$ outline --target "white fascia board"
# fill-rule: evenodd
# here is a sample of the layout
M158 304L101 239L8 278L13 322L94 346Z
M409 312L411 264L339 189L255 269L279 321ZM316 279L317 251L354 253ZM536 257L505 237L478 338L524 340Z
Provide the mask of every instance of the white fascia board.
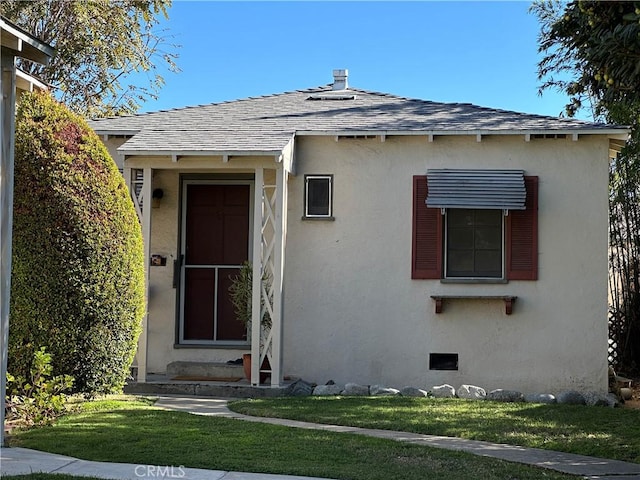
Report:
M408 130L392 131L388 130L380 131L375 130L323 131L297 131L295 135L304 136L330 136L334 137L347 136L419 136L465 136L510 135L534 135L543 134L566 135L604 135L613 138L622 138L626 139L629 131L627 127L614 127L610 128L579 128L520 130L422 130Z
M235 157L242 156L270 156L279 159L283 152L280 150L256 151L242 151L220 150L177 151L173 150L127 150L126 143L117 150L119 154L131 157L132 156L170 156L168 157L207 156Z
M283 168L289 173L295 176L296 174L296 168L294 152L295 152L294 146L295 144L295 136L292 136L287 145L283 148L282 152L282 160Z
M23 90L28 91L33 91L34 89L43 91L48 89L48 85L44 83L35 77L19 69L16 69L16 83L17 87Z

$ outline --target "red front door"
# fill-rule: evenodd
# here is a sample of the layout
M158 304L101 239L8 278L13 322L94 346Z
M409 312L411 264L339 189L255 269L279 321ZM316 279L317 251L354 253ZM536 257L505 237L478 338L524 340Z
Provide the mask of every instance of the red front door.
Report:
M246 340L246 329L240 321L236 320L228 292L231 278L237 274L242 263L248 259L250 185L207 184L186 183L185 221L183 231L183 253L184 257L183 274L184 283L183 287L181 340L186 342L237 341Z

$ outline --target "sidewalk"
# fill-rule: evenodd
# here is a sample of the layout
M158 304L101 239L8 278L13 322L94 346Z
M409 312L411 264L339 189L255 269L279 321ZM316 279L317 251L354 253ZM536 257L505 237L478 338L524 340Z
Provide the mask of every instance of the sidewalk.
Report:
M251 417L231 412L227 407L227 400L219 398L163 396L158 399L156 406L167 409L184 411L199 415L218 416L246 421L282 425L290 427L357 434L427 446L465 452L520 463L532 465L595 480L640 480L640 464L631 463L572 454L449 437L425 435L393 431L318 424L282 419ZM186 480L320 480L307 477L203 470L176 466L153 466L92 462L20 448L2 448L0 452L0 473L4 476L42 471L120 480L136 480L144 478L178 478Z
M88 476L106 479L119 480L154 480L165 479L188 480L324 480L319 478L253 473L231 472L190 468L182 466L159 466L96 462L81 460L70 457L21 448L0 448L0 473L2 477L10 475L20 475L38 472L42 472L80 476Z

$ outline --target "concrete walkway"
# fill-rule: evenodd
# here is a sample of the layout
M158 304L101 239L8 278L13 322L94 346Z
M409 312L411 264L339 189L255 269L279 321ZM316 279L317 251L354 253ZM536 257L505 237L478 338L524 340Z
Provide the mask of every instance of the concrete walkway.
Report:
M38 472L84 476L116 480L155 480L164 479L187 480L324 480L310 477L279 475L256 473L231 472L190 468L178 465L170 466L139 465L133 464L97 462L81 460L71 457L53 454L22 448L0 448L0 476L21 475Z
M167 409L183 411L199 415L215 416L299 428L357 434L421 445L458 451L541 467L594 480L640 480L640 464L551 451L454 438L393 431L317 424L283 419L252 417L231 412L227 407L227 399L200 397L161 396L155 406ZM175 478L191 480L311 480L307 477L215 471L187 468L180 466L153 466L92 462L19 448L5 448L0 450L0 472L3 476L41 471L91 476L110 479Z

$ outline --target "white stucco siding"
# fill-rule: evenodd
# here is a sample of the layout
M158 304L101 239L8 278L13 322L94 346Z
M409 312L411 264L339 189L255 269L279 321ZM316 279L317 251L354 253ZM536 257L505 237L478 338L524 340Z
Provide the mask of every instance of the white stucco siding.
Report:
M605 138L589 137L524 141L524 136L486 136L478 143L475 137L438 137L431 143L424 137L387 137L384 143L379 139L355 140L299 136L295 153L297 176L290 180L285 280L285 309L283 351L285 372L319 383L332 379L338 382L380 383L398 387L409 385L426 387L445 382L455 386L469 382L487 388L511 388L528 392L566 389L606 390L607 308L607 163L608 143ZM425 174L428 168L514 168L539 177L539 281L511 281L506 284L444 284L437 280L411 280L412 176ZM302 221L304 174L334 174L334 221ZM442 313L437 315L430 294L453 295L517 295L512 316L505 315L503 302L495 300L447 300ZM429 353L459 353L459 371L429 371Z

